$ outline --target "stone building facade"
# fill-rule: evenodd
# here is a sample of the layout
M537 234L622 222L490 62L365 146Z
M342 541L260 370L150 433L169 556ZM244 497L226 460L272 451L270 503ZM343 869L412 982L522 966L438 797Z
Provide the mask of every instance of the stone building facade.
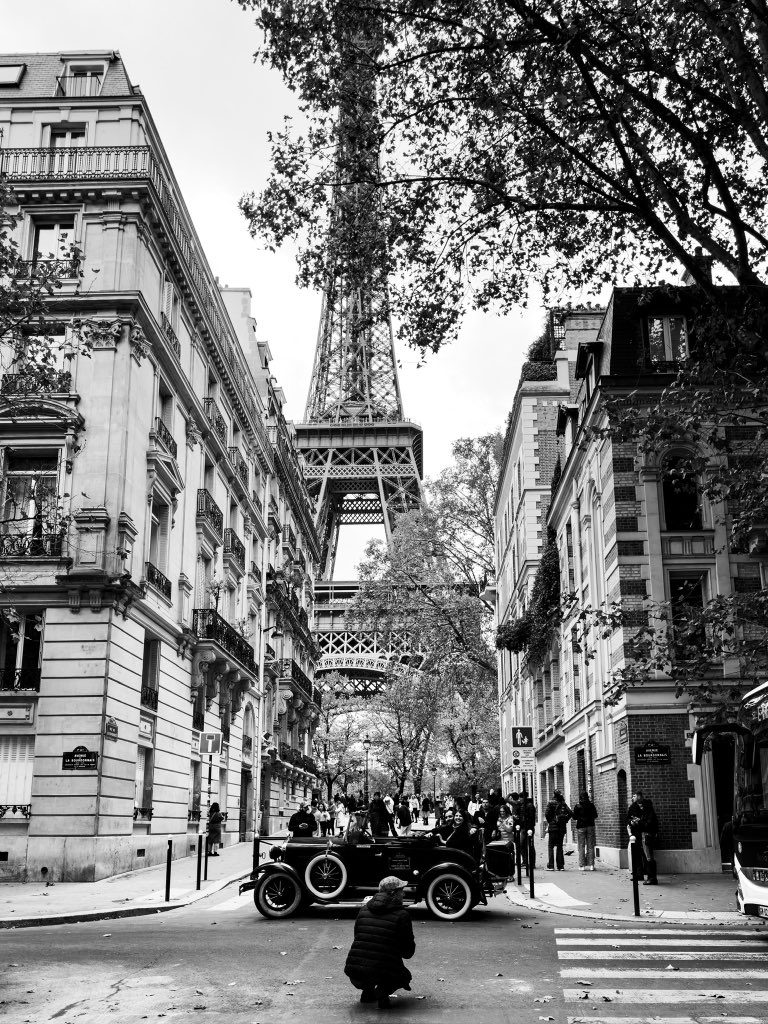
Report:
M6 358L0 388L0 435L4 513L0 534L0 878L54 879L89 880L160 861L170 834L176 857L189 855L213 801L227 814L224 843L248 841L259 826L264 741L277 722L291 748L284 761L295 768L301 734L281 725L290 715L275 699L287 676L267 647L271 617L269 566L284 568L282 537L292 537L294 558L305 552L306 576L311 579L317 548L301 479L279 405L270 395L269 367L242 326L250 321L211 273L145 100L114 51L0 57L0 167L16 191L19 244L33 276L44 259L61 260L60 237L75 241L84 254L78 267L61 264L62 286L50 299L47 332L63 338L61 368L42 375ZM312 728L311 582L290 592L303 640L304 751ZM67 343L74 317L86 320L89 351ZM200 735L221 733L221 753L200 756ZM296 473L286 486L286 459ZM301 778L312 783L309 761Z

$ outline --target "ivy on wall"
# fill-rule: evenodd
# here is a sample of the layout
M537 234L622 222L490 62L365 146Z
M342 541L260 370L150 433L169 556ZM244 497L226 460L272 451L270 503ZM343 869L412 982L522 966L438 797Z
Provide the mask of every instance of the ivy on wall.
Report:
M532 588L530 605L523 615L499 626L496 635L496 647L516 653L525 652L529 665L537 665L543 662L553 642L561 618L560 601L560 578L559 557L554 537L550 532Z

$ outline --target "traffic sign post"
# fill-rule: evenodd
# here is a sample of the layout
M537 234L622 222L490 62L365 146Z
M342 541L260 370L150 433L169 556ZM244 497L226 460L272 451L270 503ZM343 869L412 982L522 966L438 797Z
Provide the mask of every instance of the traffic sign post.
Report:
M513 746L511 764L513 769L521 773L533 773L535 769L535 754L533 738L533 728L513 725L510 731ZM522 786L525 792L525 781Z
M222 744L222 733L218 732L200 733L199 749L201 755L208 754L208 784L207 789L209 817L210 813L212 790L212 766L213 754L221 754ZM204 880L208 880L208 859L210 852L210 841L208 833L208 827L206 827L204 873Z

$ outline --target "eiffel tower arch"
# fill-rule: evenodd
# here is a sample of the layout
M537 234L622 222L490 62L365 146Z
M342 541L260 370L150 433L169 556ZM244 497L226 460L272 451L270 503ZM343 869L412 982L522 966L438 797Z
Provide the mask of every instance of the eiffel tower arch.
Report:
M324 290L315 356L303 423L296 424L297 443L304 460L305 477L315 508L315 523L321 543L321 579L314 585L317 639L321 652L318 674L339 670L363 693L378 688L392 661L409 660L403 638L388 638L353 628L346 614L358 589L357 581L336 581L334 574L340 532L346 525L383 525L388 542L391 538L397 515L419 507L422 501L423 449L422 429L404 415L395 356L386 273L374 260L363 268L352 258L345 264L343 244L338 258L332 262ZM349 28L350 66L347 106L340 111L338 149L347 166L354 165L357 183L339 187L330 223L354 213L354 230L381 240L384 236L374 179L378 171L378 152L368 140L376 136L362 120L375 118L376 99L372 68L379 51L374 22Z

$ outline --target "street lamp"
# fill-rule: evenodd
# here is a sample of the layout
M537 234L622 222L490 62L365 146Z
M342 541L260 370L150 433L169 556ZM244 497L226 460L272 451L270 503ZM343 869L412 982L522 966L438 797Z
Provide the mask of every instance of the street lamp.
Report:
M368 805L369 801L369 754L371 746L371 742L368 734L366 734L363 743L365 751L365 768L364 791L364 798L366 806Z
M433 777L433 803L436 809L436 775L438 771L439 767L435 762L430 766Z

